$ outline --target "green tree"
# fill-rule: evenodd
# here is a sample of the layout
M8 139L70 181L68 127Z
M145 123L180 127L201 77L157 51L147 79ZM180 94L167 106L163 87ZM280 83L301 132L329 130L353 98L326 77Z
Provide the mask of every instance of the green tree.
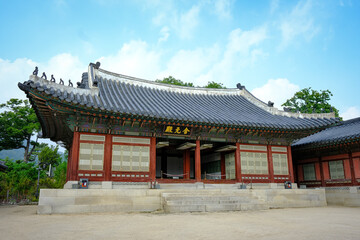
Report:
M38 133L40 129L40 125L36 116L35 111L31 107L27 100L11 99L4 104L0 104L0 109L4 109L6 110L0 113L0 150L16 149L23 148L25 149L24 158L24 162L28 161L34 149L37 144L37 137L35 142L30 139L34 134Z
M225 89L226 87L222 85L224 84L220 83L217 83L213 81L209 82L208 83L206 86L203 87L208 88L212 88Z
M14 161L8 160L10 159L5 159L5 163L8 168L5 172L0 172L0 195L2 199L6 199L9 195L9 198L17 201L30 198L34 195L36 187L37 174L37 170L35 164L36 163L26 163L20 160ZM46 174L42 174L43 177Z
M162 80L157 79L155 82L168 84L181 86L194 87L193 83L187 83L175 78L171 76L170 76L166 78L165 78Z
M187 83L175 78L171 76L167 77L162 80L157 79L155 82L168 84L181 86L194 87L193 83ZM213 81L209 81L207 85L203 87L208 88L221 88L225 89L227 87L224 87L222 83L217 83Z
M62 159L62 157L60 153L58 151L59 147L58 146L54 147L55 146L50 146L47 144L42 143L38 148L37 146L37 151L38 163L41 168L45 170L51 165L52 167L56 167L57 166L61 163Z
M291 112L312 113L327 113L334 112L336 117L339 117L339 111L333 106L329 102L333 95L330 90L319 90L321 91L314 90L310 88L305 88L300 91L296 92L293 97L288 100L281 106L288 107Z

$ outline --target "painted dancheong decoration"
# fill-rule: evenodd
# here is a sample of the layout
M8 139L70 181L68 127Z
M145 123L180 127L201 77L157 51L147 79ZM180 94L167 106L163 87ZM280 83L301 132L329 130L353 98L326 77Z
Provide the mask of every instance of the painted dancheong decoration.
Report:
M332 113L324 114L309 114L293 113L275 108L273 102L264 103L247 91L246 87L239 83L235 89L210 89L169 85L110 72L100 68L100 63L90 63L75 88L70 80L67 87L62 79L57 82L53 74L48 81L45 71L39 78L37 66L27 81L18 84L19 88L25 92L36 112L42 127L42 137L62 144L69 152L67 179L71 182L86 178L90 181L137 182L170 182L262 183L283 183L287 181L294 182L293 164L290 145L296 140L318 132L339 122Z

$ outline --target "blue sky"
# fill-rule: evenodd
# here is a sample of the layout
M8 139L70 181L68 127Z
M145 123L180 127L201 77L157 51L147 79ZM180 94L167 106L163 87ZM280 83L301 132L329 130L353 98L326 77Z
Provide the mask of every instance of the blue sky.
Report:
M207 0L202 1L160 0L117 1L113 0L84 0L10 1L0 0L0 19L2 23L0 34L0 80L1 86L0 103L4 102L12 97L25 98L25 94L17 89L17 83L27 80L36 65L41 72L45 71L47 75L54 74L56 78L70 79L74 82L80 81L81 73L87 70L87 65L91 62L100 61L103 69L151 80L159 79L171 75L181 80L203 86L209 81L222 82L226 87L234 88L239 82L264 102L270 100L278 107L298 90L308 87L318 90L329 89L333 94L331 102L345 119L360 117L360 1L340 0L299 1L261 0L257 1Z

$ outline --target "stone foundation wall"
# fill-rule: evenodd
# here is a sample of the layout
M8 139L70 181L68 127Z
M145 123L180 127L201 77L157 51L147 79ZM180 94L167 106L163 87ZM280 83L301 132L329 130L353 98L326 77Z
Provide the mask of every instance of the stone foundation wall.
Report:
M294 207L313 207L326 206L325 193L325 189L241 189L213 188L209 189L201 188L197 185L193 188L163 189L131 189L127 188L121 189L41 189L38 210L38 214L79 213L118 212L148 212L163 211L166 207L166 201L165 197L172 193L172 204L181 204L177 207L184 212L190 212L194 209L202 209L206 211L248 210L262 209ZM186 197L192 197L190 207ZM217 196L220 201L214 201ZM174 198L174 193L179 199ZM193 206L200 206L195 208Z
M325 189L327 204L332 205L338 205L350 207L360 207L360 194L359 187L344 187L340 188L327 188Z

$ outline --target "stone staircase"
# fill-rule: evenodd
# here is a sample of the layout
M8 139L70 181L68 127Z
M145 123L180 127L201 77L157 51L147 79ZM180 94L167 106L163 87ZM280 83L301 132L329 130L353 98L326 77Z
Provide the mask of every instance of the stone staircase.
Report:
M269 209L268 204L263 200L256 196L249 190L225 190L217 191L205 190L199 191L191 191L171 193L169 192L165 192L161 194L162 198L162 203L164 212L168 213L191 212L204 212L227 211L261 210Z

